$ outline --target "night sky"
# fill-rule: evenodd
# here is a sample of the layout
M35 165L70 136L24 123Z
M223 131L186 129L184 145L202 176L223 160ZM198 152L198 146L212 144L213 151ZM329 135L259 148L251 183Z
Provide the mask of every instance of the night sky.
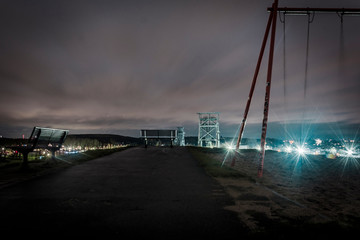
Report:
M197 112L220 111L220 130L222 136L234 136L241 122L269 14L266 9L274 2L270 0L213 0L172 1L68 0L0 0L0 135L4 137L19 137L23 134L28 137L33 126L39 126L70 129L71 133L109 133L138 136L139 130L148 128L163 129L184 126L187 136L197 136L198 120ZM270 107L268 136L283 138L305 129L315 136L355 136L360 124L360 17L345 16L342 31L339 15L334 14L316 14L310 28L307 88L305 99L304 93L307 29L307 16L286 16L285 32L286 90L284 95L284 59L283 24L278 20ZM244 136L259 139L263 112L267 58L266 52L256 88ZM279 7L335 7L360 8L360 0L280 0Z

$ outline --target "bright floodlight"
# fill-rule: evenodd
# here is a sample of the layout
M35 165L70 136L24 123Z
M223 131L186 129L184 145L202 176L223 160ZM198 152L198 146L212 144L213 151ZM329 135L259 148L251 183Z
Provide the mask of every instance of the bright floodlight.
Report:
M354 153L354 150L351 148L346 150L346 154L348 157L352 157Z
M302 147L300 146L296 148L296 150L299 156L300 155L305 155L305 149Z
M225 145L228 151L229 150L234 150L235 148L232 144L226 143Z

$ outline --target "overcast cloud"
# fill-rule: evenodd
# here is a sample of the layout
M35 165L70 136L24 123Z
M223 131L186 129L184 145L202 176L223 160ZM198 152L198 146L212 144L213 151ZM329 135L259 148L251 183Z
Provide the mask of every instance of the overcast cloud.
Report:
M266 8L271 6L271 0L202 1L92 1L0 0L0 81L1 85L0 104L0 136L19 136L21 131L37 126L47 126L70 129L72 133L83 132L111 133L137 135L140 128L168 128L184 126L189 135L197 135L198 112L216 111L221 113L220 127L223 134L232 136L241 121L268 17ZM284 95L283 72L283 25L278 21L275 57L269 119L274 126L304 122L319 124L335 123L346 128L357 129L360 124L360 44L360 17L344 17L343 35L340 34L340 18L335 14L317 14L311 25L308 86L304 100L305 59L307 16L286 16L286 95ZM248 119L249 127L258 125L262 120L267 58L266 53ZM360 8L360 2L356 0L332 1L280 0L280 6L295 7L339 7ZM269 131L270 136L282 136L281 126L275 131Z

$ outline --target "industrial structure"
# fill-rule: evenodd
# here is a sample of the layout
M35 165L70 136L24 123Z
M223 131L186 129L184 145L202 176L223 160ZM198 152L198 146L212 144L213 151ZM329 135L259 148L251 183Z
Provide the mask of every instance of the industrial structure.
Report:
M185 134L184 127L177 127L177 136L175 140L175 145L181 146L185 146Z
M219 147L220 145L220 141L219 120L219 112L201 112L196 114L200 115L199 116L199 121L198 142L198 146L205 147Z

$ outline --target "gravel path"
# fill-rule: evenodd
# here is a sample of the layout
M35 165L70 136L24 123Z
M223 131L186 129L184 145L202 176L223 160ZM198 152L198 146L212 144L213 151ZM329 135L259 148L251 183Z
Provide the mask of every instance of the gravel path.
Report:
M117 238L125 236L136 237L156 237L174 239L183 239L189 237L193 239L229 239L246 234L235 213L225 210L223 207L234 204L220 185L213 179L205 174L185 148L180 147L168 148L159 148L151 147L147 149L139 147L130 149L97 159L41 177L7 187L0 190L0 227L3 234L11 233L12 238L21 235L44 237L102 237L102 239Z

